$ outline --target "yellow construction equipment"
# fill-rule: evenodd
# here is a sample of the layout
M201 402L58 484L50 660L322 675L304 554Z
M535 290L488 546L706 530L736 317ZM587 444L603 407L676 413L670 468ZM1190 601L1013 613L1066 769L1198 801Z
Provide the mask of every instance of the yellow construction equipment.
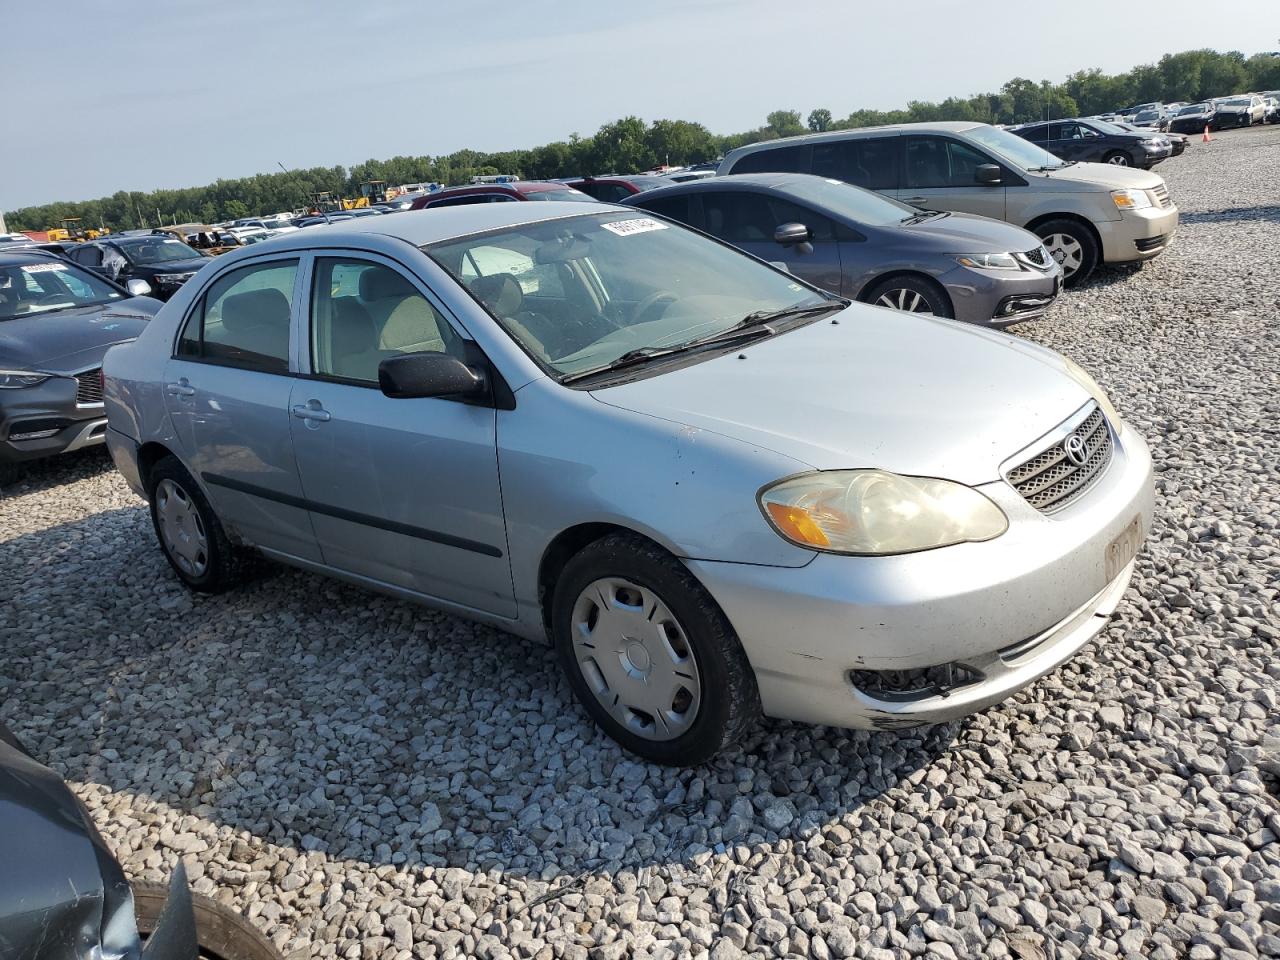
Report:
M82 242L86 240L94 240L111 232L104 226L99 229L89 228L83 228L81 218L73 217L71 218L62 218L59 222L59 227L48 230L47 237L50 242Z

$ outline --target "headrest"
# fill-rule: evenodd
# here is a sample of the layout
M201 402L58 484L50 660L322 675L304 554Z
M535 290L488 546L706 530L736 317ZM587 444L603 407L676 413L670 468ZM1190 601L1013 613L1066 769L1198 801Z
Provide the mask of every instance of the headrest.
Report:
M361 299L367 302L393 297L403 297L413 295L416 291L408 280L393 270L374 267L365 270L361 273L359 283L359 294Z
M518 281L509 273L501 273L476 278L469 283L470 290L497 316L510 317L519 312L523 302L523 293Z
M287 329L290 311L288 300L280 290L268 288L230 295L222 303L222 323L228 331L244 331L264 325L282 325Z

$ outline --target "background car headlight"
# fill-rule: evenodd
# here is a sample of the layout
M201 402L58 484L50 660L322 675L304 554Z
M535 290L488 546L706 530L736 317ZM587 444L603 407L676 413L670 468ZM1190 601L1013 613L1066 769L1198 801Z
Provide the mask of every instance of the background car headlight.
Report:
M1018 263L1011 253L981 253L958 255L956 259L961 265L972 268L1010 270L1021 269Z
M989 540L1004 533L1009 524L1003 512L985 495L963 484L932 478L903 476L879 470L819 471L780 481L760 492L760 505L768 521L781 536L798 546L825 552L862 555L880 555L908 553L961 543Z
M1152 203L1150 198L1143 190L1127 189L1120 189L1111 192L1114 204L1119 210L1136 210L1151 207Z
M1118 413L1105 392L1089 373L1068 357L1063 356L1066 373L1084 388L1098 403L1104 414L1111 423L1113 428L1118 433L1122 430L1123 423Z
M6 370L0 369L0 389L10 389L34 386L49 379L48 375L32 371L20 370Z

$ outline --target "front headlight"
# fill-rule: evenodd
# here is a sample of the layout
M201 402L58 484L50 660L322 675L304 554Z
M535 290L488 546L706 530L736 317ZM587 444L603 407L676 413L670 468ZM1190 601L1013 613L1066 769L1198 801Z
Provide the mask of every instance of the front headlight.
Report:
M1098 403L1104 414L1111 423L1115 431L1119 433L1122 427L1122 421L1107 395L1090 374L1068 357L1063 356L1064 365L1066 373L1086 390Z
M902 476L875 469L813 472L781 481L763 490L758 499L767 520L782 537L799 546L823 552L860 555L883 555L909 553L961 543L989 540L1004 533L1009 523L1000 508L983 494L963 484L933 478Z
M1153 206L1150 198L1144 191L1132 189L1120 189L1111 192L1114 204L1117 208L1123 211L1129 211L1147 208Z
M1015 270L1020 269L1018 262L1010 253L981 253L979 254L965 254L957 255L956 259L962 265L971 268L1005 270Z
M49 375L27 370L8 370L0 369L0 389L13 389L34 386L49 379Z

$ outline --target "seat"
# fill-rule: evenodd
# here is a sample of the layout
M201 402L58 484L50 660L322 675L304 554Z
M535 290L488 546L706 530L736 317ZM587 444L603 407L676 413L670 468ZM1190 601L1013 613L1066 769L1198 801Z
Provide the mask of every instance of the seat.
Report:
M290 309L288 298L279 290L268 288L230 295L222 301L221 320L226 342L210 340L206 329L205 350L208 355L243 362L247 361L269 372L287 372L289 339Z
M475 278L468 283L469 289L504 326L528 349L544 360L549 359L550 355L543 339L532 332L526 322L539 318L523 313L524 295L519 283L511 273L498 273Z
M338 377L369 382L377 382L379 363L395 353L379 349L379 332L370 314L355 298L343 297L331 301L329 307L331 311L329 338L330 374Z
M359 287L360 300L368 311L377 332L375 347L390 354L426 351L445 351L445 343L438 316L434 309L411 283L396 271L382 267L371 267L360 274Z

